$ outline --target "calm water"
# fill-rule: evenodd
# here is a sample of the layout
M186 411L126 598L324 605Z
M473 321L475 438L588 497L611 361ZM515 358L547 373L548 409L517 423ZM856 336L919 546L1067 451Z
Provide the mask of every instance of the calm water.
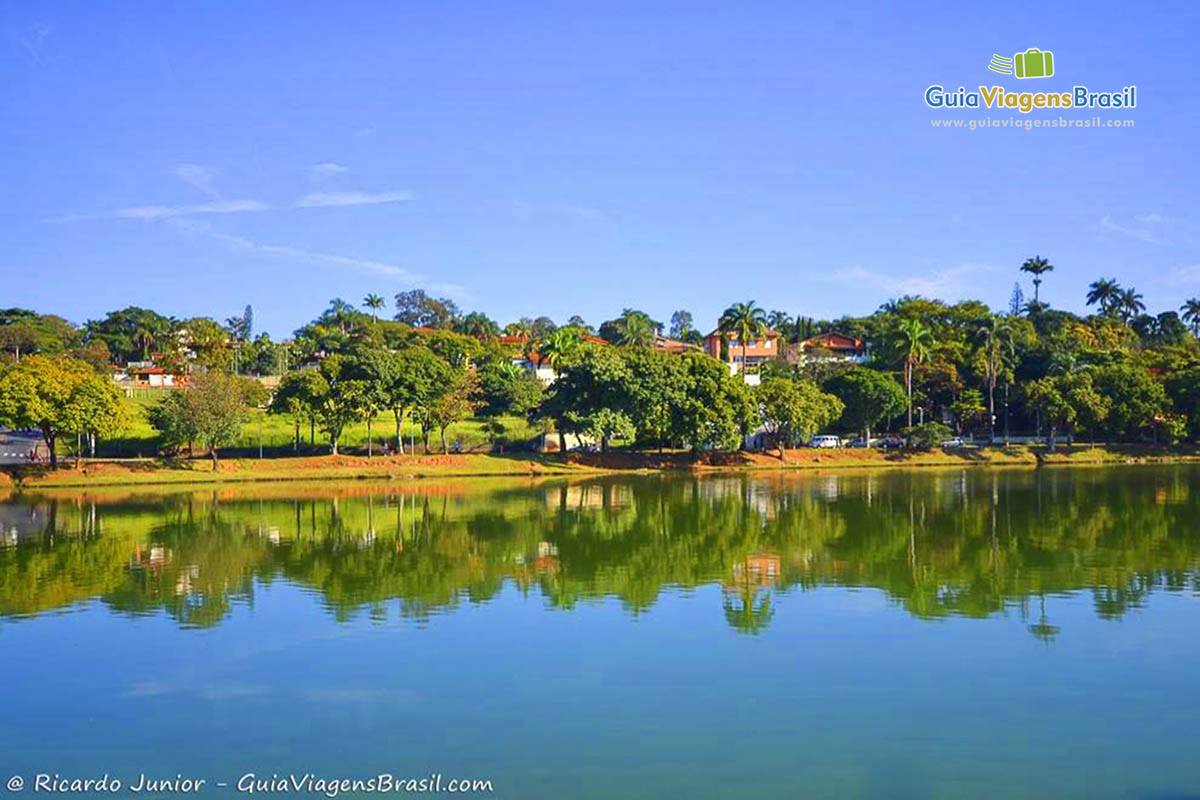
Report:
M45 773L69 777L193 776L210 782L196 797L228 797L241 775L424 776L488 778L502 798L915 797L1200 798L1200 469L1135 467L1126 469L596 481L583 483L341 485L147 494L20 496L0 504L0 779Z

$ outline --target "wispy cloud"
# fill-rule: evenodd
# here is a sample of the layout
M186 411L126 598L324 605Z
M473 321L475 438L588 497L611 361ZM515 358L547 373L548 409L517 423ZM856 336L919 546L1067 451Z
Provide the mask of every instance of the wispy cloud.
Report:
M310 177L315 180L323 180L331 178L349 171L347 167L335 162L321 162L310 167Z
M829 281L859 288L871 288L893 295L919 295L949 299L968 293L976 283L975 278L982 274L994 271L992 265L969 263L952 267L937 269L924 274L904 276L894 276L857 265L837 270L828 276Z
M44 43L53 31L53 26L49 24L38 24L33 27L28 36L19 38L18 43L34 63L40 65L46 62L42 54Z
M424 282L421 276L395 264L374 260L313 251L284 245L264 244L239 236L209 231L205 234L213 239L227 244L236 249L331 266L356 269L362 271L411 283Z
M101 216L125 219L154 220L167 218L217 214L227 214L264 211L272 208L269 204L256 200L240 200L218 201L206 203L169 206L165 205L138 206L115 209Z
M1160 223L1165 220L1157 215L1148 215L1136 218L1137 225L1124 224L1113 220L1111 216L1105 215L1100 221L1099 226L1102 232L1109 232L1118 234L1148 243L1155 244L1161 243L1161 239L1149 226L1153 223Z
M174 170L177 177L210 197L217 198L219 194L214 185L216 171L212 168L197 164L186 163L177 165Z
M410 200L414 196L408 191L394 191L374 193L355 191L343 191L341 192L320 192L307 194L300 198L294 203L295 207L304 208L374 205L392 203Z

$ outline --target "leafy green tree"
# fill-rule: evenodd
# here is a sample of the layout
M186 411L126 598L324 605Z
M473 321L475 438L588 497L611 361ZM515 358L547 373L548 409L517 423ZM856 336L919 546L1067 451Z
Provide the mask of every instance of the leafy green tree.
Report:
M750 341L765 337L768 330L766 312L752 301L735 303L724 310L718 322L718 330L726 335L733 334L742 350L741 371L745 373L746 349Z
M1042 275L1054 269L1047 259L1038 255L1026 260L1020 268L1021 271L1033 275L1033 282L1035 289L1035 296L1033 301L1034 307L1040 306L1040 301L1039 292L1042 281Z
M950 406L950 411L957 421L960 433L964 427L972 425L989 410L984 404L982 394L976 389L966 389L960 393L958 397Z
M290 374L285 378L276 394L271 408L278 413L296 413L300 408L314 420L329 437L332 455L338 455L341 436L347 425L363 418L371 404L372 383L364 374L362 363L341 355L335 354L324 358L318 366L306 368Z
M676 407L674 415L675 439L689 446L696 452L707 449L728 450L736 449L744 443L744 438L756 424L758 416L750 389L741 377L732 375L724 363L707 355L699 353L688 353L681 357L685 368L682 399Z
M1088 431L1092 445L1095 445L1095 431L1106 421L1111 409L1111 401L1097 390L1090 371L1078 371L1057 378L1059 390L1075 412L1075 422Z
M421 409L422 420L438 430L443 454L449 453L446 432L449 426L470 417L478 406L478 377L474 369L467 369L459 372L448 385L443 386L430 403Z
M692 313L686 310L677 310L672 315L670 320L669 337L678 340L684 340L691 331L695 330Z
M125 417L119 392L109 391L112 387L107 378L98 374L85 362L65 356L34 355L10 365L0 373L0 424L13 429L36 429L40 431L47 446L51 468L57 468L57 443L61 434L94 432L108 434L123 426Z
M820 429L834 422L842 415L844 408L842 401L835 395L823 392L814 384L808 381L774 377L762 381L754 391L754 396L760 410L764 424L778 444L780 460L785 460L785 445L794 446L800 442L809 440Z
M523 417L538 406L544 394L543 385L533 372L518 366L509 361L496 360L485 364L479 369L480 399L480 413L491 418L503 414L511 414Z
M172 320L151 310L133 306L121 310L109 312L103 320L88 321L84 327L84 335L88 341L103 341L114 358L122 363L138 360L148 361L156 344L169 336L173 326Z
M437 329L450 329L460 314L459 309L453 301L445 298L432 298L424 290L416 289L395 294L396 313L395 320L414 327L425 327Z
M566 366L549 389L548 394L538 413L542 417L553 420L559 435L560 451L566 453L566 434L584 434L588 418L604 409L627 411L629 399L627 389L630 378L630 371L622 353L614 348L589 346L583 348L579 358Z
M500 329L498 324L484 313L473 311L455 321L454 326L455 332L480 339L494 338L500 334Z
M37 353L47 355L62 354L76 347L79 342L79 332L63 318L53 315L42 315L30 310L18 308L0 309L0 352L12 354L17 361L23 356Z
M856 367L832 378L824 387L840 399L844 406L842 420L849 427L863 432L863 438L869 442L871 429L884 420L902 413L908 406L905 390L889 375L862 367Z
M1049 429L1048 447L1051 452L1055 449L1058 428L1073 425L1076 419L1076 410L1063 392L1063 382L1061 377L1044 377L1030 382L1025 388L1029 404L1040 412Z
M635 426L635 436L640 443L658 445L660 452L674 434L674 412L685 399L684 395L686 380L685 365L677 356L659 351L644 349L631 349L623 355L630 374L626 387L628 416Z
M631 439L636 435L636 430L633 420L625 412L611 408L602 408L585 416L582 421L582 426L585 434L600 442L601 453L607 453L612 439Z
M1110 400L1111 405L1104 427L1115 435L1136 438L1140 431L1152 425L1155 419L1170 412L1170 402L1162 383L1155 379L1145 368L1132 364L1115 364L1094 370L1095 389Z
M171 393L149 417L167 441L176 440L199 443L208 449L215 470L219 465L218 451L235 443L239 437L243 426L248 419L250 407L247 401L247 382L235 376L219 372L209 372L196 375L188 386Z
M903 433L909 447L920 450L928 450L944 442L951 437L951 430L944 424L933 420L904 428Z

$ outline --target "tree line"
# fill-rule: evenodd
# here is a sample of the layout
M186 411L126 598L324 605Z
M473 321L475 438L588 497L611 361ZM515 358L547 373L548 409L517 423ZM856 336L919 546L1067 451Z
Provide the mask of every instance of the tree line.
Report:
M949 303L916 295L893 299L868 316L813 320L745 301L729 305L717 324L734 350L774 331L782 344L776 357L756 367L756 387L698 348L669 353L654 347L663 336L694 344L704 339L687 310L675 311L666 324L633 307L594 327L576 315L560 326L548 317L522 318L502 327L482 312L463 313L452 301L415 290L395 294L393 319L383 318L384 298L369 293L358 307L338 298L283 343L254 332L252 307L219 323L209 318L176 319L133 306L77 326L57 316L20 309L0 310L0 425L42 431L53 462L59 439L73 434L87 448L127 427L139 411L123 401L107 375L118 364L145 361L187 378L188 388L167 394L145 413L166 448L192 452L197 445L213 455L236 440L251 409L257 406L292 419L294 449L320 432L336 454L347 426L390 412L395 428L380 439L404 453L403 424L414 423L427 450L433 438L444 452L450 427L470 417L484 420L483 431L500 448L506 440L505 419L525 417L567 447L569 437L649 449L727 450L739 447L751 431L765 432L781 453L825 429L870 437L884 430L902 432L915 444L967 432L997 443L1017 432L1045 435L1052 444L1066 434L1122 441L1178 442L1200 436L1200 299L1188 299L1179 309L1148 315L1140 292L1105 277L1087 287L1087 316L1055 309L1039 294L1054 265L1038 255L1019 267L1033 279L1033 299L1026 302L1018 282L1008 309L998 314L980 301ZM828 331L863 340L866 356L857 363L798 343ZM546 387L521 359L553 368L556 378ZM280 375L277 389L267 393L253 375ZM368 430L369 454L378 438Z

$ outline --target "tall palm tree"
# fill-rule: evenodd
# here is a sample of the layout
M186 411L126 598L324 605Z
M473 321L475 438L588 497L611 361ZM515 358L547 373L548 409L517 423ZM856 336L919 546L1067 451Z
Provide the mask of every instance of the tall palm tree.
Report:
M1131 287L1121 291L1119 303L1117 307L1123 320L1128 324L1132 318L1144 311L1146 307L1143 301L1143 295Z
M1192 298L1187 300L1181 308L1182 313L1182 319L1189 324L1194 335L1200 337L1200 299Z
M769 327L780 333L784 339L791 340L793 332L794 322L791 316L785 312L780 310L772 310L767 317L767 323Z
M1121 295L1122 290L1118 282L1114 279L1101 278L1090 284L1086 300L1087 305L1099 305L1102 315L1107 316L1111 315Z
M385 300L380 296L373 293L369 293L364 297L363 306L371 310L373 319L377 322L377 312L385 306Z
M768 330L766 312L752 301L733 304L724 311L719 319L718 328L721 332L727 335L732 333L740 343L742 351L741 370L744 374L746 365L746 350L749 340L766 336Z
M143 361L149 360L151 350L155 344L157 338L154 331L147 327L143 327L138 329L134 336L135 342L140 349Z
M1047 259L1042 258L1039 254L1026 260L1020 268L1021 271L1029 273L1033 275L1033 282L1035 289L1035 294L1034 303L1039 302L1039 291L1042 280L1041 275L1054 269Z
M994 441L995 411L995 389L1000 375L1014 353L1013 331L1011 322L1007 318L993 314L977 333L981 356L983 360L985 377L988 388L989 416L989 441Z
M897 327L897 343L899 353L903 359L906 390L908 398L907 425L912 427L912 382L916 365L927 361L931 352L933 341L932 330L918 319L905 319L900 321Z
M657 332L653 322L644 314L636 312L632 313L623 313L616 323L618 343L625 346L649 348L653 346Z

